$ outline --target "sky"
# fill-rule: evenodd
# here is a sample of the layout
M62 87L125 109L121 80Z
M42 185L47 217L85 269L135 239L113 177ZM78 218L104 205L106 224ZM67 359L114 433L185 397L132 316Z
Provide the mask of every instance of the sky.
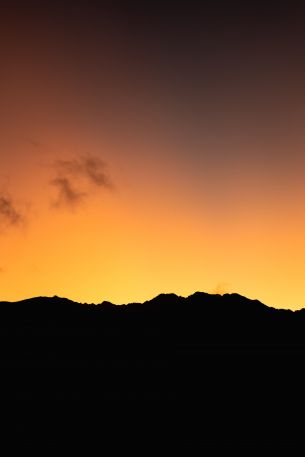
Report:
M214 293L236 292L272 306L296 309L305 306L305 152L305 10L300 2L237 2L223 1L159 3L73 1L63 0L57 5L47 0L43 2L0 2L0 300L16 300L37 296L64 296L77 301L98 303L106 299L118 304L149 299L160 293L172 292L186 296L199 290Z

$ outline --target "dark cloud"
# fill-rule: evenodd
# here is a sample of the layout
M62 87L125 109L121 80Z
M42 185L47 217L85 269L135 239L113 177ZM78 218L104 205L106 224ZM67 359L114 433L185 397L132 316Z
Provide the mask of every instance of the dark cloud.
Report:
M70 178L81 178L85 179L90 183L100 187L104 187L112 190L114 186L110 177L107 172L107 164L98 157L90 155L86 155L72 160L60 160L56 162L56 167L60 174L66 174L70 176Z
M15 203L11 197L7 195L0 195L0 228L6 228L10 226L17 226L22 224L24 220L24 216L17 208Z
M110 177L107 172L107 164L98 157L90 155L85 156L81 156L74 159L63 159L59 160L55 163L56 177L51 182L52 185L56 187L58 191L58 195L54 206L59 207L70 207L74 208L84 201L94 190L94 188L103 188L109 190L114 190L114 185Z
M95 156L88 156L83 159L83 171L87 176L88 179L97 186L104 187L109 189L113 189L113 184L110 178L106 172L107 164Z
M68 207L73 209L77 206L83 201L86 196L87 195L83 192L76 190L73 185L67 177L59 177L59 176L53 180L52 180L51 184L56 187L58 191L58 195L54 204L55 207Z

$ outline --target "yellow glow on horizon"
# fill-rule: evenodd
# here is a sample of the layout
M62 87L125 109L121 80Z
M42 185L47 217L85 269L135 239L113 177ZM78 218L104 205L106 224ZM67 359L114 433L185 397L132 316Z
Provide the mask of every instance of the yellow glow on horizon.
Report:
M256 298L272 306L298 308L305 304L305 294L302 290L302 273L304 269L305 247L303 240L305 221L300 221L299 226L283 221L280 227L278 219L272 220L273 216L252 206L248 215L238 211L234 219L224 226L220 215L211 217L205 208L200 214L197 207L191 205L181 210L181 202L174 192L170 202L160 195L151 196L139 195L137 199L118 195L95 195L90 203L76 211L61 211L50 208L32 218L30 227L23 230L13 230L1 237L1 266L4 270L0 275L1 300L16 300L41 295L60 295L77 301L98 303L106 299L118 304L149 299L160 293L171 292L185 296L199 290L211 292L221 283L226 283L230 292L236 292L252 298Z

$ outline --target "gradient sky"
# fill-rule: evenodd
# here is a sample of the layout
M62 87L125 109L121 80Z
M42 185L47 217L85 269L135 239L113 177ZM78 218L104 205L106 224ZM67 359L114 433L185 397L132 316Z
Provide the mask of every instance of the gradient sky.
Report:
M204 2L204 7L188 2L167 6L145 2L119 6L116 2L64 1L54 6L53 1L19 3L12 1L0 7L0 300L15 300L40 295L58 295L84 302L100 302L105 299L118 303L146 300L164 291L187 295L199 290L210 292L237 292L276 307L305 307L305 10L301 3L275 2Z

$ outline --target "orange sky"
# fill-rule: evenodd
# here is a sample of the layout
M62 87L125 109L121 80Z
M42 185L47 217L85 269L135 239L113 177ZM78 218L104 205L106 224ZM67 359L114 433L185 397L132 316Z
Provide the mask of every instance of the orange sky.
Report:
M111 16L105 28L96 27L84 23L82 16L53 24L51 18L28 16L23 12L8 16L3 22L0 55L3 70L0 83L0 300L16 300L39 295L59 295L83 302L98 302L108 300L118 303L147 300L164 291L188 295L198 290L210 292L236 292L277 307L305 308L304 274L305 270L304 105L303 75L297 56L288 66L283 65L292 53L277 53L276 30L257 41L257 35L247 36L247 45L257 52L243 68L245 57L241 44L224 37L213 42L200 64L196 48L187 49L195 38L183 38L186 49L176 56L175 40L160 51L154 48L154 28L144 36L142 45L121 17ZM160 25L159 37L167 33ZM173 29L177 43L181 36ZM189 63L190 52L195 56Z
M227 210L212 205L203 183L198 183L201 195L190 178L179 168L172 170L169 163L142 163L140 168L131 169L122 161L113 162L108 171L116 185L114 190L91 188L84 183L81 189L89 195L75 207L53 205L57 195L51 184L54 172L51 154L45 155L34 164L10 174L9 191L14 197L14 203L24 217L24 223L3 229L0 237L1 259L1 299L15 300L38 295L58 295L85 302L99 302L105 299L118 303L148 299L161 292L174 292L185 296L199 290L212 292L218 288L231 292L236 291L249 297L260 299L268 304L295 308L302 306L305 301L302 279L305 255L304 235L305 223L301 199L296 198L298 189L292 189L291 200L279 202L277 195L267 194L265 189L259 192L256 187L244 188L242 193L236 197L234 206ZM68 152L65 157L68 161L72 157ZM284 203L286 219L282 214Z

